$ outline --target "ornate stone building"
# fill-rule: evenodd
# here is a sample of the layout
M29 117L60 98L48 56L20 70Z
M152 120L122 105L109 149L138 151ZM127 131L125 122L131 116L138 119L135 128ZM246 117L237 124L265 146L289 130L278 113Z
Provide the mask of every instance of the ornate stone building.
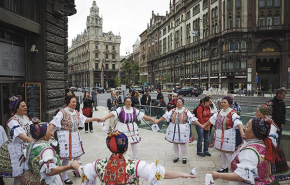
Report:
M25 99L28 92L25 91L25 83L40 83L40 103L36 105L39 109L41 115L42 121L50 121L55 112L58 107L63 106L66 84L66 65L68 46L67 47L68 27L68 16L75 14L76 12L74 0L31 0L27 1L11 0L1 0L0 3L0 91L0 118L1 124L5 124L10 116L9 107L9 97L13 95L18 95Z
M87 18L86 26L87 26L83 33L79 34L72 40L72 44L68 52L68 63L69 83L71 86L82 87L86 87L101 86L106 88L110 87L114 87L114 78L119 74L120 62L120 47L121 39L120 35L114 35L111 31L107 33L103 33L103 19L99 15L99 9L94 0L93 4L90 10L90 14Z
M146 53L148 66L148 79L151 84L163 83L164 86L168 88L177 85L200 85L206 89L210 87L233 91L240 89L254 90L258 87L262 86L265 91L271 88L276 89L283 86L287 88L290 84L289 48L290 14L290 1L284 0L171 0L169 13L164 16L160 16L153 13L147 30L140 35L146 35L148 50Z

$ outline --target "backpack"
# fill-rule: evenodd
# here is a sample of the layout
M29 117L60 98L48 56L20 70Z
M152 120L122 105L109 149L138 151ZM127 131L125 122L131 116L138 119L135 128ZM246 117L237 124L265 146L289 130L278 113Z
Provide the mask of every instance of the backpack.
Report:
M197 116L197 110L200 105L202 107L202 111L204 111L204 109L201 105L200 103L194 110L193 108L193 113L196 118Z

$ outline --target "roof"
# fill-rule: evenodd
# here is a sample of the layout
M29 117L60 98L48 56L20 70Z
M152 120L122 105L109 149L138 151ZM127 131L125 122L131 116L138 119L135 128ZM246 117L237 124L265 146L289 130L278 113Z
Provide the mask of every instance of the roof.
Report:
M137 37L137 40L136 40L134 45L132 46L140 46L140 41Z

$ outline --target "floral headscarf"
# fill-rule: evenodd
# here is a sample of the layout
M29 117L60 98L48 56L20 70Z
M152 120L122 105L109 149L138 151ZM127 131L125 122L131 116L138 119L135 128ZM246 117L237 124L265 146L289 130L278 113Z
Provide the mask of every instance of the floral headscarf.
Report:
M127 151L128 145L128 139L126 135L118 131L110 130L107 137L106 142L107 146L112 153L113 153L109 159L105 171L104 178L103 176L103 181L107 184L126 184L126 161L123 155L122 154Z
M232 97L228 96L224 96L226 97L221 98L227 100L230 105L231 107L233 103L233 101Z
M13 96L9 98L10 104L9 102L9 107L11 111L15 113L19 107L20 104L23 100L16 97L17 96Z
M48 124L46 123L40 123L38 124L31 124L30 127L30 132L33 139L37 139L37 140L45 136L47 131Z
M272 116L273 109L272 105L263 104L258 107L259 108L261 113L265 116Z

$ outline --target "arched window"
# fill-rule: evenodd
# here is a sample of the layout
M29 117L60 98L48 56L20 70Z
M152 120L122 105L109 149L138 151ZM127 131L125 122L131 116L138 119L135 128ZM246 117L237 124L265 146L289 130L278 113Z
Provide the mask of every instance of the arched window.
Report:
M272 24L272 15L267 15L267 26L271 26Z
M218 17L218 7L215 7L215 13L216 15L214 16Z
M236 19L236 27L239 28L241 27L241 22L239 14Z
M228 27L230 30L233 26L233 23L232 18L230 15L228 18Z
M274 25L280 25L280 15L278 14L276 14L274 18Z
M218 24L216 24L215 27L215 33L218 33L219 32L218 28Z
M242 51L246 50L246 41L242 40L241 43L241 49Z
M261 15L259 19L259 26L265 26L265 16L263 15Z

